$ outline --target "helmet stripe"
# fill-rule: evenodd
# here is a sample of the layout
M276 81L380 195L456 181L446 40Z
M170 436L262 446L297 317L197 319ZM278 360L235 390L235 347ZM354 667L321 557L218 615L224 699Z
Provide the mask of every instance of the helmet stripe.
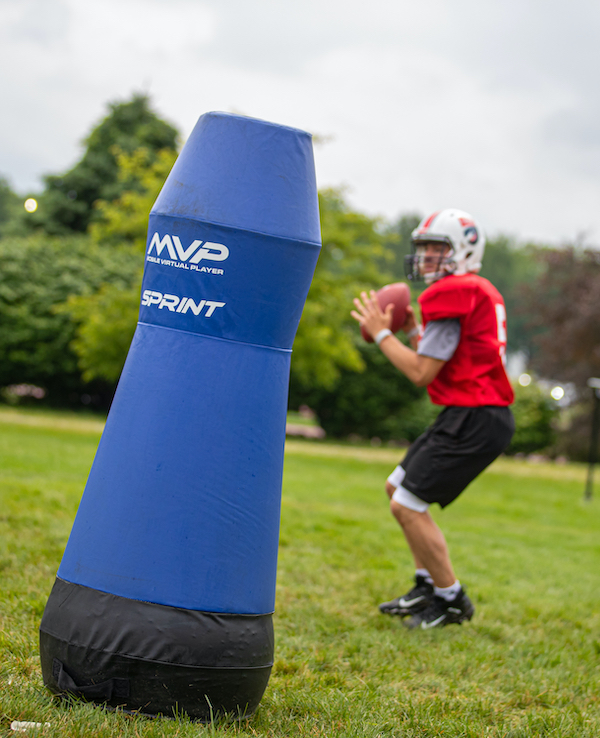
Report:
M423 234L421 233L426 233L433 221L439 213L441 211L436 211L425 221L419 230L418 233Z

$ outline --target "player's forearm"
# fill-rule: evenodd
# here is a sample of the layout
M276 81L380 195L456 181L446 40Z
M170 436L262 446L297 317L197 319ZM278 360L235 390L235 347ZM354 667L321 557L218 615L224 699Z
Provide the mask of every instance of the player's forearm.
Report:
M409 337L409 342L411 346L415 351L418 349L419 341L419 337L418 333L414 335Z
M408 378L412 382L419 387L427 386L435 377L445 362L420 355L406 346L393 335L389 335L380 342L380 349L392 364Z

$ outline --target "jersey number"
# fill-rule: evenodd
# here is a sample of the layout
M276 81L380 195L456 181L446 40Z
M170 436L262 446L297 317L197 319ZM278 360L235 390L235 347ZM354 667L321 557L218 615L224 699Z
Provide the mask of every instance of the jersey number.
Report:
M499 347L499 354L504 364L506 360L506 344L507 340L506 319L506 312L503 304L497 303L495 307L497 323L497 335L500 346Z

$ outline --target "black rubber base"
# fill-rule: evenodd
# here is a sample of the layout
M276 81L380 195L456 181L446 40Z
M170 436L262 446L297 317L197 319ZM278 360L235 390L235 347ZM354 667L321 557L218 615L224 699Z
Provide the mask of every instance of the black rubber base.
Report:
M44 684L56 694L70 694L95 702L145 714L170 716L185 713L193 719L205 721L226 713L236 717L251 714L257 707L267 685L273 663L274 645L272 615L241 615L199 612L132 600L57 579L47 603L40 627L40 653Z

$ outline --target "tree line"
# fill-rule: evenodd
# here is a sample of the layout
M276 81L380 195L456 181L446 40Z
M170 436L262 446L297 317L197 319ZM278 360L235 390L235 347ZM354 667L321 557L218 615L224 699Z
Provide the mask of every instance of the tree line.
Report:
M90 406L105 410L110 402L137 322L148 213L177 155L180 137L176 128L156 115L147 96L134 95L129 101L110 103L106 116L95 125L83 143L82 158L66 173L47 175L34 212L25 211L22 200L4 178L0 180L0 393L5 402L42 402L55 406ZM419 213L405 213L392 223L352 210L341 190L319 192L323 247L295 341L291 368L290 407L311 406L329 436L375 438L385 441L414 440L435 412L424 394L395 371L374 347L363 342L349 314L352 298L362 290L403 279L403 260L410 251L410 234L420 219ZM600 375L600 256L595 250L566 245L523 244L502 235L488 241L482 273L500 289L506 301L509 330L508 353L523 352L531 372L543 378L573 383L579 400L569 411L568 431L557 438L556 405L535 382L528 387L517 387L517 433L511 451L529 452L544 448L575 457L585 455L588 390L587 377Z

